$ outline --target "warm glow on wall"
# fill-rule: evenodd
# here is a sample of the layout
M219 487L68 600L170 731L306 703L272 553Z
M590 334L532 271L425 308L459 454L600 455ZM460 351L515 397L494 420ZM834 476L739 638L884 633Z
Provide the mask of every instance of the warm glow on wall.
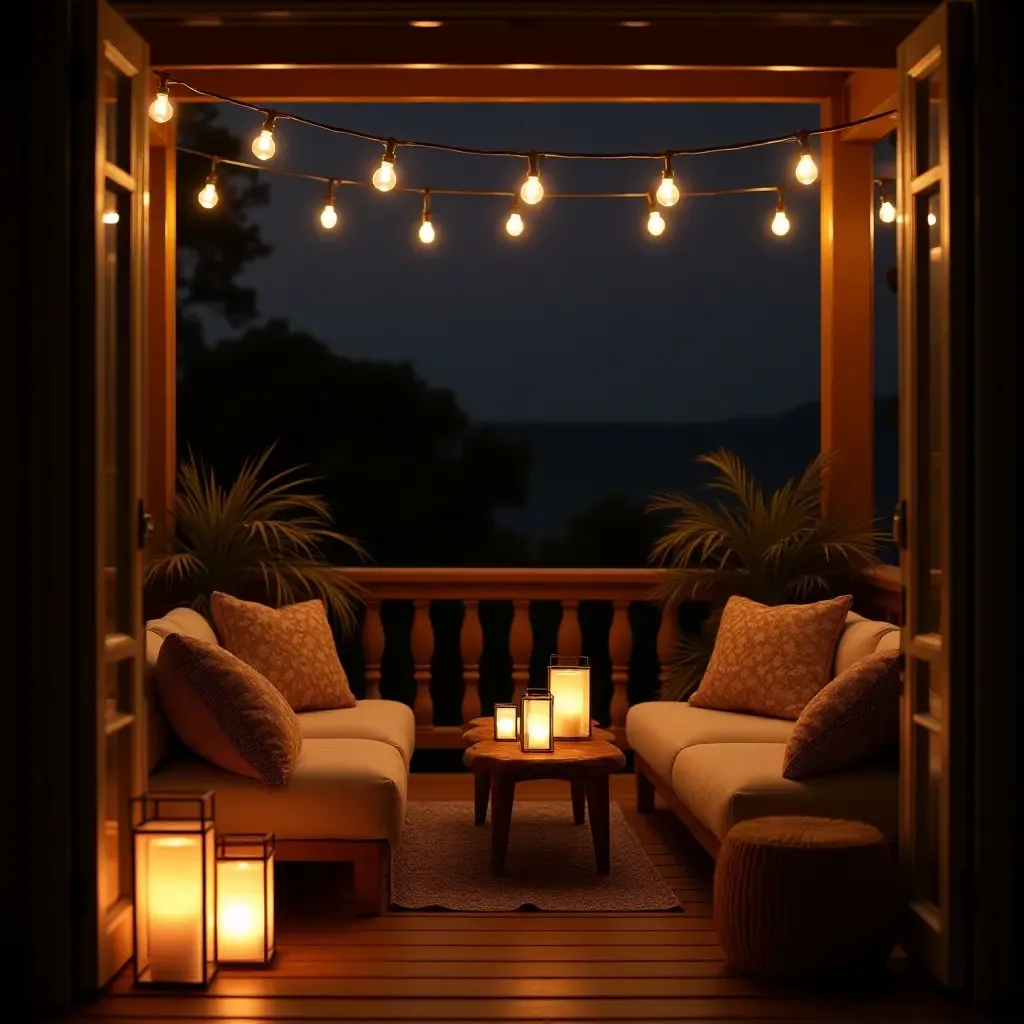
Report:
M217 959L219 963L268 964L273 957L275 946L274 923L274 836L269 835L223 835L217 840Z

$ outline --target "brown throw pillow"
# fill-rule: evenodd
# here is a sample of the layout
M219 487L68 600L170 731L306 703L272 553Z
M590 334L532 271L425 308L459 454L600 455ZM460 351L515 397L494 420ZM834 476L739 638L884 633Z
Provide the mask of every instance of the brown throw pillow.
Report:
M831 682L809 702L797 721L785 751L782 774L786 779L801 780L850 767L885 750L896 738L898 730L901 656L899 651L875 652L859 660Z
M274 684L295 711L353 707L357 704L340 661L322 600L312 600L275 609L262 604L241 600L216 591L210 600L215 625L225 647L248 664L255 668Z
M734 595L727 602L722 615L714 650L701 683L689 700L691 706L719 710L742 712L796 720L807 704L831 679L835 652L851 603L851 596L845 596L810 604L769 606Z
M300 754L302 742L298 719L281 694L260 673L218 645L179 634L169 634L163 642L157 661L156 674L161 704L173 729L189 748L212 763L231 772L260 780L269 786L283 786Z

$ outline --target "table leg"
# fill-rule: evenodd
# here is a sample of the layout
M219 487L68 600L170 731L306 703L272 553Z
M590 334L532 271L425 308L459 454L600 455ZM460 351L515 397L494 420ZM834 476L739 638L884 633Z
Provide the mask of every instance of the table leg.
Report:
M586 795L592 835L594 845L598 874L608 875L610 871L610 836L609 775L603 772L589 775L586 780Z
M515 792L515 780L503 775L496 774L491 776L492 856L492 870L495 875L500 875L504 872Z
M475 772L474 777L474 824L478 826L484 824L486 820L491 781L490 774L485 772Z
M586 787L584 780L580 779L575 779L570 782L571 788L571 795L574 824L581 825L585 823L585 809Z

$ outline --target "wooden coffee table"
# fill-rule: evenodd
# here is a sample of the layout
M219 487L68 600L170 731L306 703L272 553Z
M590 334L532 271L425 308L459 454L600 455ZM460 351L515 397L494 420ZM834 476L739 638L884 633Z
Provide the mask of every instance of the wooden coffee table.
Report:
M492 815L492 871L499 876L504 870L517 781L539 779L561 779L569 781L572 787L574 821L583 824L583 798L588 810L598 872L607 875L610 869L609 800L609 775L624 768L625 758L621 750L604 738L581 741L555 741L554 753L524 753L517 742L485 739L476 742L465 752L464 759L478 783L484 778L489 780ZM476 822L482 825L478 785L476 807ZM482 810L486 815L486 800Z

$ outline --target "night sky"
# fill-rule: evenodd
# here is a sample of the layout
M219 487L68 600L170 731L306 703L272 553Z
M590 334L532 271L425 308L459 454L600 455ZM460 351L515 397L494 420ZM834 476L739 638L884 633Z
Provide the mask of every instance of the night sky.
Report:
M346 356L410 360L430 383L452 388L473 419L496 421L693 421L776 413L819 397L819 222L817 185L786 192L792 231L780 240L770 233L774 194L686 199L685 190L791 182L796 147L786 146L676 160L676 173L685 197L666 215L667 232L656 240L647 234L643 201L548 201L523 211L527 229L518 240L506 236L507 199L478 197L434 197L432 206L438 241L429 249L417 241L420 197L350 188L338 192L339 228L327 233L318 223L324 188L271 175L272 203L255 215L274 254L250 269L245 280L258 289L261 316L284 316ZM647 150L727 143L818 126L815 105L609 104L331 104L288 108L318 119L380 134L524 149ZM273 166L348 177L369 176L380 161L381 147L283 121ZM519 189L526 162L402 149L396 167L401 185ZM641 191L656 184L660 166L638 160L603 163L548 160L541 166L545 189ZM876 381L879 394L896 391L896 298L884 287L884 272L895 263L894 231L876 223ZM259 114L227 109L224 121L249 139L259 130ZM891 151L884 141L878 148L880 176L892 175Z

